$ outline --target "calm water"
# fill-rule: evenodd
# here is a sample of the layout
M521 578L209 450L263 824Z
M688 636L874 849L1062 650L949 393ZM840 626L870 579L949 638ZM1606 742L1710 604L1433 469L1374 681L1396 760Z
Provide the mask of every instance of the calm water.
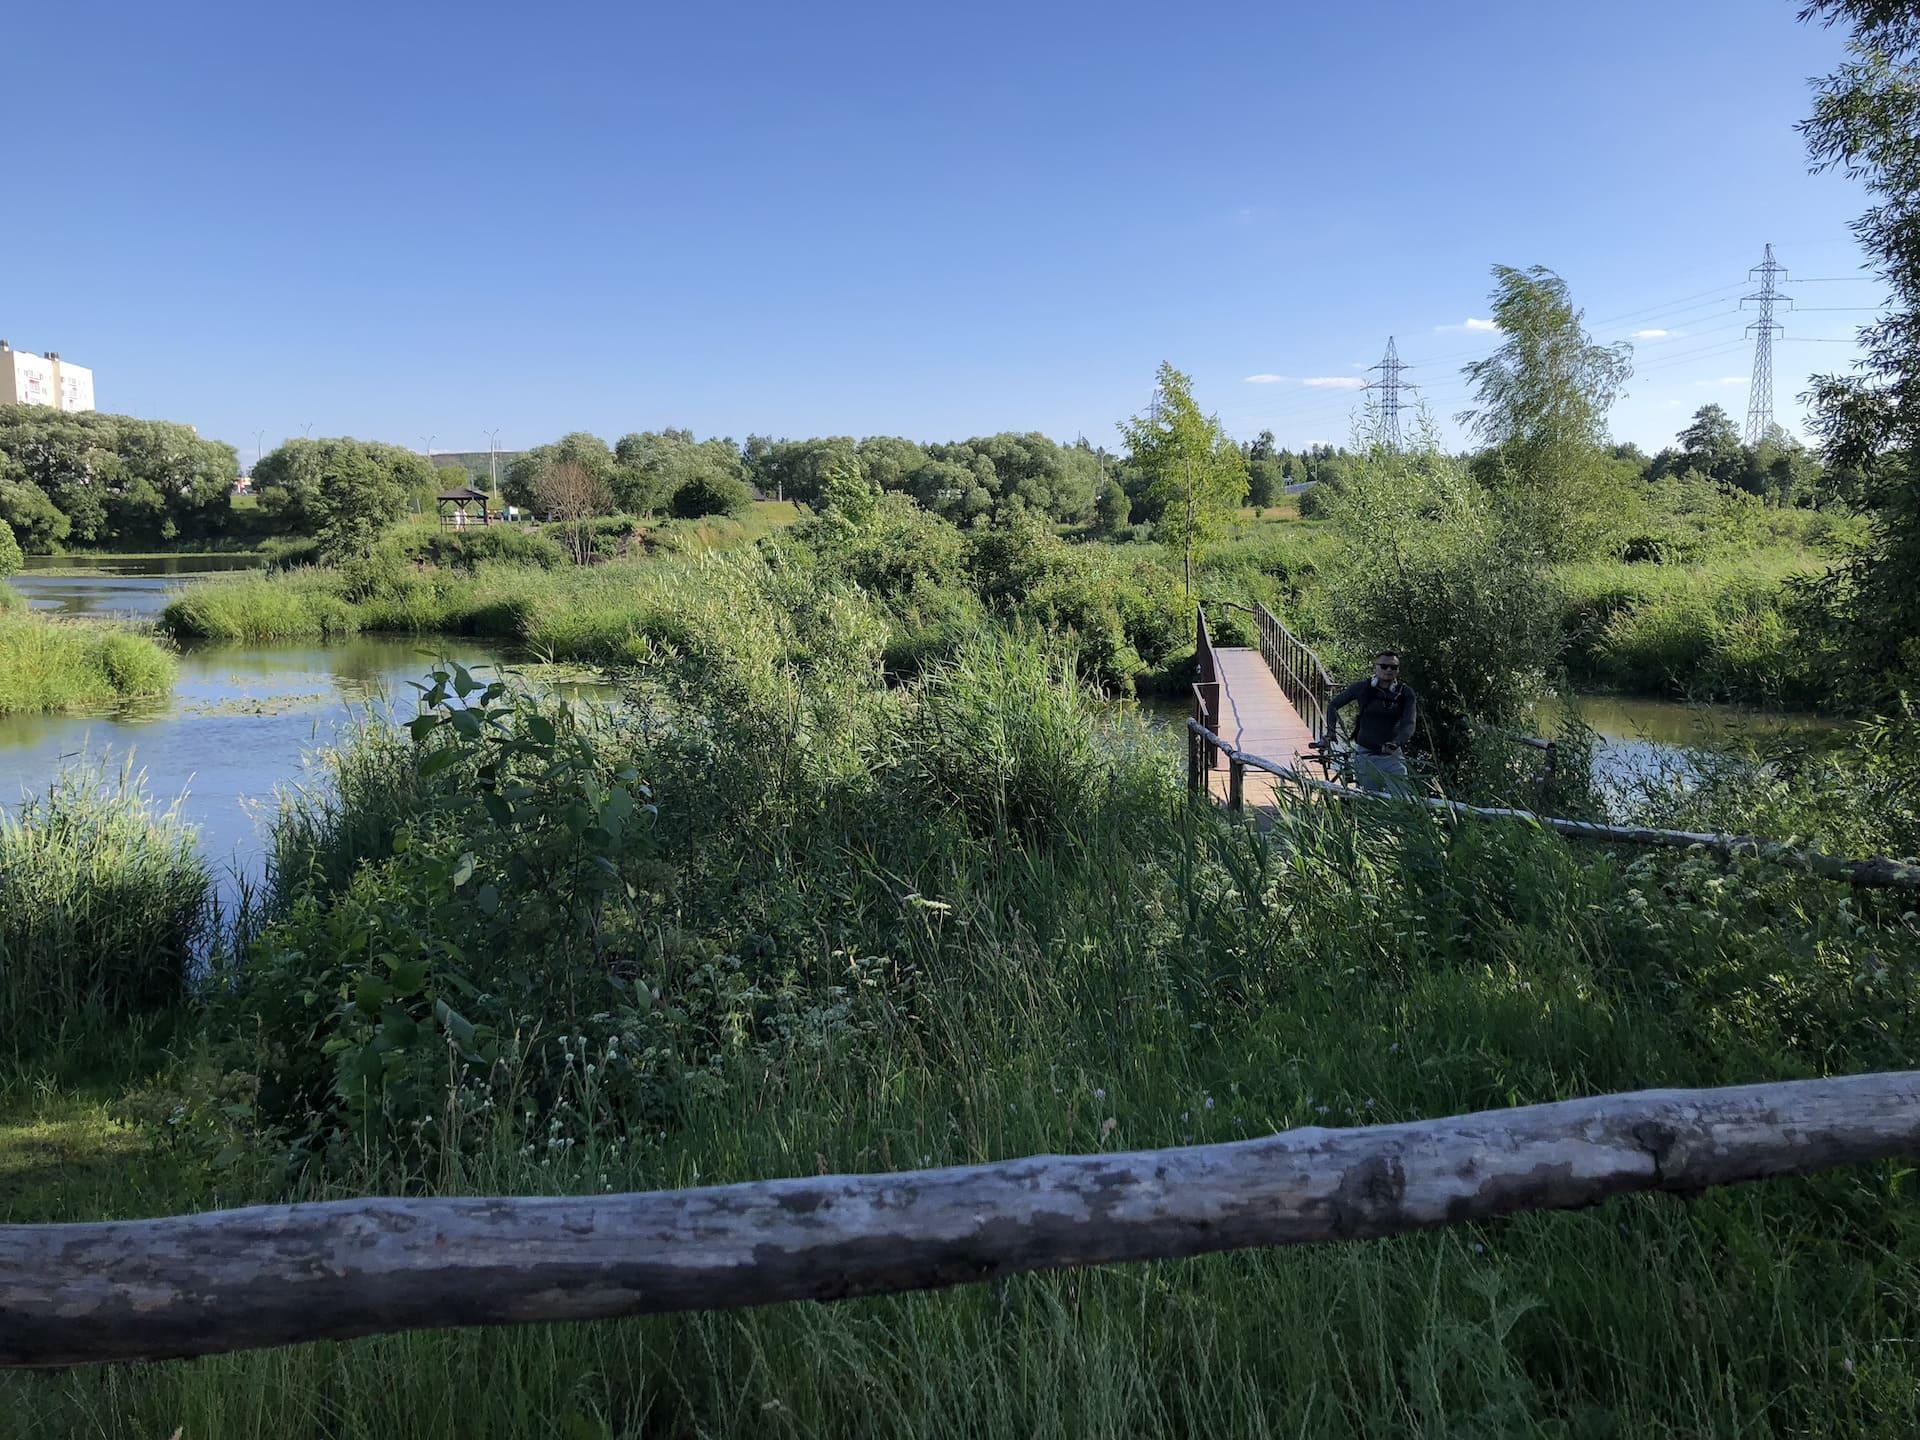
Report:
M1736 737L1788 733L1812 733L1837 728L1837 721L1803 712L1762 711L1729 705L1702 705L1604 695L1583 695L1573 698L1579 715L1604 741L1594 760L1594 772L1603 792L1615 797L1629 795L1640 781L1664 774L1688 775L1687 749L1720 749ZM1543 706L1537 717L1539 733L1551 733L1558 710L1557 704Z
M270 814L276 787L301 778L306 757L337 740L345 728L384 700L394 713L411 715L415 683L443 658L478 667L512 663L512 653L462 638L361 638L335 645L203 646L182 652L174 694L166 701L102 715L0 715L0 808L11 808L25 794L43 791L61 766L91 757L116 768L129 761L146 775L148 793L161 801L180 799L183 813L200 828L203 850L216 865L256 873L262 852L262 821ZM9 580L49 610L80 615L156 613L185 570L170 577L105 574L84 577L23 574ZM601 687L568 682L567 689L592 693Z
M192 576L260 567L261 557L249 554L207 556L115 557L63 556L27 557L25 571L10 578L10 583L27 596L29 607L50 613L100 617L153 617L163 610L171 593Z

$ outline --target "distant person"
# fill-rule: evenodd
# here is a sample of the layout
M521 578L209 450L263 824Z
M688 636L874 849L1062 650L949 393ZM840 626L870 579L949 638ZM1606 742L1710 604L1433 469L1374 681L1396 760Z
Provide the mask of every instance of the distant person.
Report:
M1337 734L1339 711L1351 703L1357 707L1352 732L1355 777L1364 789L1385 793L1394 781L1405 781L1406 771L1403 753L1414 732L1417 716L1417 696L1400 678L1401 658L1398 652L1390 649L1375 654L1372 675L1339 691L1328 700L1328 738Z

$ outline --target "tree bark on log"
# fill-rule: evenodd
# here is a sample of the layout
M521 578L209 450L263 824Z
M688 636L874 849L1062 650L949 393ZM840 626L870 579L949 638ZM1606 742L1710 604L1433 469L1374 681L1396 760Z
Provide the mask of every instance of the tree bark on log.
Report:
M1583 1207L1635 1190L1683 1192L1920 1152L1920 1071L1707 1090L1655 1090L1363 1129L1300 1129L1257 1140L1164 1150L1019 1160L917 1172L776 1180L667 1192L569 1198L380 1198L257 1208L142 1221L0 1227L0 1365L40 1367L191 1356L411 1329L568 1320L842 1298L970 1283L1028 1271L1191 1255L1249 1247L1374 1238L1531 1210Z

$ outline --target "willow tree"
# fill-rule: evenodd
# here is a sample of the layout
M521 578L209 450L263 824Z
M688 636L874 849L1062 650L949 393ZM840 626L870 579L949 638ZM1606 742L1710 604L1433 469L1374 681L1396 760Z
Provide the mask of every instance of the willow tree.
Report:
M1888 0L1818 0L1802 9L1802 19L1851 26L1850 59L1817 84L1814 113L1802 127L1815 169L1837 169L1863 182L1874 203L1852 227L1891 296L1887 314L1859 332L1864 356L1854 374L1814 377L1812 422L1822 438L1828 463L1850 478L1847 498L1864 509L1872 524L1868 545L1833 572L1827 595L1843 649L1855 663L1846 668L1845 682L1868 693L1892 690L1920 675L1920 11Z
M1478 467L1482 476L1505 494L1545 555L1564 559L1593 551L1619 519L1625 496L1610 494L1615 482L1606 463L1607 414L1630 372L1631 346L1597 344L1586 334L1564 279L1542 266L1521 269L1496 265L1491 300L1493 318L1504 338L1493 355L1462 368L1478 403L1458 416L1488 448Z
M1192 597L1196 553L1234 522L1249 488L1246 460L1239 446L1224 434L1217 417L1203 415L1192 396L1192 379L1165 362L1159 369L1156 402L1146 416L1135 416L1119 425L1133 464L1149 478L1143 496L1161 508L1155 538L1184 551L1186 591Z

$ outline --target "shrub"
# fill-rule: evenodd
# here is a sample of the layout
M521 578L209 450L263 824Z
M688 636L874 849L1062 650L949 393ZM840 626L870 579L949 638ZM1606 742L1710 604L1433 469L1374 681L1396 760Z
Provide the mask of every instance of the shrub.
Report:
M692 518L709 515L737 515L745 512L753 502L752 488L738 476L717 470L707 470L692 475L674 490L668 505L668 512L676 518Z
M1403 454L1377 448L1354 468L1328 508L1334 527L1348 541L1329 580L1337 640L1348 655L1365 655L1388 645L1403 651L1407 679L1419 693L1427 740L1445 754L1459 747L1467 718L1510 727L1522 723L1556 663L1562 642L1557 595L1530 545L1489 496L1455 461L1430 447Z
M48 1038L83 1011L118 1013L164 1005L180 997L189 965L208 930L211 881L193 832L173 809L157 810L129 771L112 776L95 767L83 767L60 774L45 793L30 798L13 813L0 812L0 1030L17 1042Z
M4 518L0 518L0 578L20 570L24 562L24 557L11 527Z
M459 531L429 530L423 532L409 530L393 542L405 557L432 566L470 570L483 561L555 570L568 563L567 551L553 537L532 528L515 525L491 525Z

